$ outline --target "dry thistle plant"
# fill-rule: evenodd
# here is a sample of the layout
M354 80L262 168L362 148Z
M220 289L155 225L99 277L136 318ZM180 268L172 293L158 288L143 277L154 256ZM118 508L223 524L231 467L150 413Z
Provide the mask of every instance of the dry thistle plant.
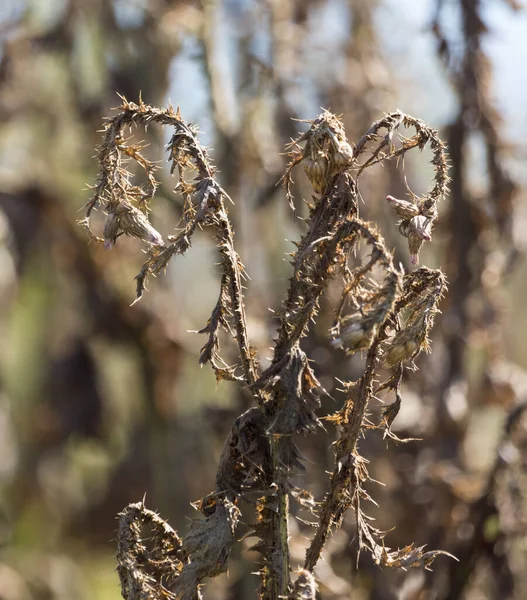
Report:
M400 387L405 369L415 369L413 361L422 350L428 350L428 335L446 285L442 271L421 267L405 275L395 263L375 225L360 220L357 181L361 173L373 164L403 156L412 149L430 148L435 177L432 189L423 197L408 201L387 197L415 264L424 241L430 240L438 203L445 195L448 183L446 151L436 132L421 121L397 111L375 122L355 146L348 142L341 121L327 110L309 123L309 129L290 144L290 163L283 177L287 198L292 201L291 178L294 167L301 164L315 192L309 207L308 230L298 243L292 260L293 272L282 311L271 364L263 373L248 338L242 283L245 269L234 247L234 237L226 206L229 196L218 183L206 149L200 143L195 129L170 107L164 110L123 100L118 113L106 123L98 154L100 174L82 224L89 230L90 212L100 206L106 215L104 239L89 235L110 247L124 234L139 238L147 245L147 257L137 277L137 300L142 296L148 275L161 273L174 255L186 253L197 227L212 227L216 236L222 271L218 300L205 327L199 332L208 336L198 361L211 364L218 380L237 380L251 391L256 404L237 418L226 441L218 467L214 491L195 504L204 517L194 521L182 540L160 517L145 508L143 503L129 505L119 517L117 561L123 596L128 600L159 598L199 599L203 580L226 571L240 516L239 499L256 493L256 548L261 554L259 599L314 599L318 591L313 572L331 532L340 526L347 510L352 507L356 519L358 551L368 550L377 565L406 569L412 567L428 568L442 550L427 551L411 544L401 549L391 549L384 544L385 533L373 527L363 510L362 501L370 499L364 485L370 480L366 459L359 454L359 440L371 429L383 430L385 436L403 443L390 429L402 403ZM323 391L300 343L317 316L320 300L332 278L342 281L342 293L330 335L335 347L347 353L363 352L367 360L361 378L345 382L342 408L325 420L338 429L334 465L323 500L317 501L306 491L292 486L291 477L305 469L295 437L324 431L316 413ZM125 134L131 127L146 127L154 122L174 128L168 147L171 172L178 172L177 190L184 196L183 227L165 241L147 219L157 185L154 165L141 154L141 146L131 144ZM302 567L293 583L289 547L289 502L293 499L312 512L317 525ZM238 346L239 365L228 366L221 358L218 338L222 328L230 334ZM394 397L376 425L367 418L369 401L382 389ZM133 160L146 172L148 187L135 186L124 161ZM409 129L412 136L396 139L396 134ZM193 174L190 183L184 173Z

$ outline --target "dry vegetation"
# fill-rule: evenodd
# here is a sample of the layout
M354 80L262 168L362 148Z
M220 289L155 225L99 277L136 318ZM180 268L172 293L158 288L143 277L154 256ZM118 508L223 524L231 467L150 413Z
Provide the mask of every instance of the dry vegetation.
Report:
M147 243L147 258L137 277L137 299L141 299L148 274L160 274L174 255L186 253L197 227L213 227L221 260L221 283L218 301L205 327L198 332L208 336L199 358L201 364L211 363L218 380L235 380L252 390L254 405L236 419L221 456L214 490L196 505L206 518L194 521L183 539L141 504L130 505L120 517L118 567L125 599L174 597L189 600L200 598L202 581L226 571L240 516L239 501L255 494L256 525L250 535L259 539L254 547L262 554L260 596L264 600L315 598L317 586L313 574L331 531L339 527L348 508L353 508L356 520L358 551L368 550L376 564L389 567L429 567L440 553L455 558L443 550L426 551L412 543L395 551L384 544L385 533L374 527L363 509L363 501L372 500L364 486L371 481L367 459L359 454L359 441L369 430L382 429L388 438L405 443L390 430L402 403L400 385L406 369L415 370L414 358L429 347L428 335L447 284L442 271L420 267L406 274L394 266L393 259L375 225L359 218L358 178L372 164L402 157L411 150L430 148L435 175L433 188L423 197L405 200L386 197L399 222L399 232L407 239L412 262L416 264L422 243L430 240L438 203L448 191L446 149L435 131L419 120L396 111L375 122L355 146L348 142L341 121L327 110L308 124L310 128L291 143L290 162L283 177L287 198L294 207L291 188L293 167L301 164L313 188L306 231L292 256L293 273L281 312L271 365L261 372L257 353L248 339L243 286L246 272L234 246L234 237L226 206L231 199L218 183L206 149L200 144L195 130L172 107L162 110L124 100L117 115L108 121L98 153L100 173L83 222L93 238L111 248L123 233ZM293 486L290 479L305 467L295 437L327 433L316 413L323 390L315 375L317 368L300 346L311 322L315 323L328 282L336 277L341 281L342 293L330 335L334 345L349 355L362 351L367 358L360 378L342 382L344 397L341 409L324 419L340 432L334 448L335 464L323 499L315 499L307 490ZM176 190L184 196L183 225L165 244L161 236L147 219L158 183L153 176L155 168L125 136L129 128L155 123L171 126L174 132L167 146L172 173L179 172ZM300 575L292 585L289 540L290 498L297 500L312 512L314 531ZM220 356L219 330L223 328L238 345L239 363L230 367ZM378 424L369 419L368 403L382 390L391 390L392 397ZM104 240L90 232L89 216L98 206L105 212ZM148 187L136 185L126 163L131 158L147 172ZM148 530L151 550L144 548L142 527ZM414 131L412 137L396 137L408 128Z
M522 183L523 121L503 122L520 96L502 88L512 67L501 58L514 42L516 0L434 0L408 15L395 0L140 0L6 0L0 3L0 422L0 589L7 600L105 599L120 596L115 568L116 529L119 525L119 571L126 597L201 593L209 600L245 600L259 594L335 600L521 600L527 596L527 346L525 342L525 189ZM126 102L113 114L117 93L161 107L171 98L181 104L181 112ZM75 223L90 197L90 222L97 244ZM421 115L436 132L406 113Z

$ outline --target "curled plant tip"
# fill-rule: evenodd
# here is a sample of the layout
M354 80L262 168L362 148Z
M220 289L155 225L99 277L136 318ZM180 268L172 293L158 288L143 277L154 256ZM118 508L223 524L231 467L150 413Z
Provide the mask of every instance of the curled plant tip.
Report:
M437 131L429 127L422 121L399 111L395 111L376 121L361 139L354 150L357 158L366 151L369 144L373 141L377 143L377 147L371 150L371 155L359 168L358 174L368 167L389 159L403 156L409 151L415 148L422 150L425 146L429 147L432 153L431 163L435 173L434 178L434 184L425 197L421 198L414 203L396 199L392 196L388 196L387 200L392 206L395 211L403 220L400 226L400 231L408 240L412 264L418 264L419 254L423 241L431 239L431 226L437 215L437 206L439 202L447 193L450 179L448 173L448 163L445 145L438 136ZM402 127L409 128L415 130L413 137L404 139L401 146L397 150L393 146L393 134ZM381 131L388 131L381 139Z
M176 596L171 590L186 562L181 540L173 529L156 513L145 508L144 503L129 504L119 515L117 561L117 569L121 583L123 597L129 600L175 600ZM143 543L148 539L148 544Z
M312 573L306 569L302 569L298 572L298 576L294 585L293 591L289 597L289 600L316 600L317 586L316 581Z
M145 242L156 246L160 246L164 245L163 238L155 228L150 223L145 214L133 206L122 203L114 207L107 217L104 229L104 242L105 248L109 249L115 244L118 237L123 234L138 238Z
M96 207L102 206L108 217L105 228L105 246L110 248L121 234L137 237L149 244L147 256L136 279L136 301L142 297L149 274L156 275L163 271L174 256L185 253L191 245L191 237L198 227L209 226L214 228L223 271L220 299L207 327L201 331L209 334L209 340L201 353L201 363L211 362L219 379L240 379L235 370L224 363L218 355L217 333L220 326L234 334L241 352L241 365L244 380L251 385L257 378L257 365L253 351L248 341L242 286L244 268L234 248L234 235L224 200L230 199L214 178L215 171L209 160L207 150L199 142L196 128L182 120L179 110L175 111L171 106L165 109L152 107L142 102L136 104L123 98L118 114L107 121L103 130L103 140L98 150L99 174L93 194L86 206L86 218L80 223L89 230L89 215ZM154 177L156 166L140 154L141 147L128 145L124 132L133 127L148 127L153 123L173 127L173 134L168 144L170 173L179 172L179 181L176 187L185 197L184 211L182 217L183 227L168 239L167 246L159 233L151 225L145 213L147 209L146 203L153 201L158 184ZM133 160L147 172L147 190L133 183L133 173L126 169L124 160ZM193 172L192 183L185 182L183 175L189 170Z
M433 185L426 196L418 201L419 213L428 216L435 214L437 204L445 195L448 190L448 184L450 180L448 173L448 162L445 144L439 137L436 131L422 121L400 111L395 111L374 122L356 145L354 153L356 158L368 151L368 146L373 142L377 144L376 148L371 150L371 156L359 168L359 175L365 168L386 160L403 156L408 152L416 148L422 150L428 145L432 154L431 163L435 172ZM410 138L405 138L400 148L395 149L393 143L394 134L399 131L402 127L415 130L415 134ZM381 131L388 131L384 136Z
M397 199L390 195L385 198L391 206L399 217L404 220L409 220L418 215L419 211L418 207L415 203L404 200Z

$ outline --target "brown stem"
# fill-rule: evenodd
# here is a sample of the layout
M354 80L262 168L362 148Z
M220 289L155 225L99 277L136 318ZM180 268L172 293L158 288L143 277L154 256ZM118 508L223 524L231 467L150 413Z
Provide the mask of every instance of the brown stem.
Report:
M234 234L222 200L222 207L218 214L220 243L219 248L223 258L224 267L228 275L231 294L231 300L236 332L236 337L245 378L248 385L254 384L258 377L258 369L255 357L248 341L247 326L243 296L241 272L239 257L234 248ZM264 399L259 395L259 403Z
M380 333L368 351L365 370L358 383L358 391L353 394L353 399L348 404L348 414L342 432L342 450L336 458L336 464L330 480L330 491L326 496L320 511L319 525L315 535L306 553L304 568L312 572L319 559L330 532L331 526L340 522L344 513L351 505L351 501L357 490L357 480L353 475L355 468L355 457L363 421L372 391L373 379L381 335Z

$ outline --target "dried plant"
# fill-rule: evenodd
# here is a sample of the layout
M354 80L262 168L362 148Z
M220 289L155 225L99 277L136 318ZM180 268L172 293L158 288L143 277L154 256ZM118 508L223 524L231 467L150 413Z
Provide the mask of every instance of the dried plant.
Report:
M362 172L376 163L401 158L412 149L429 147L435 180L426 196L404 200L386 197L399 221L399 231L407 240L412 261L416 264L423 241L430 241L439 203L448 189L446 149L435 131L421 121L398 111L377 120L355 146L349 142L339 118L327 111L308 123L309 129L290 144L290 161L283 178L288 200L293 203L292 173L301 164L313 188L306 231L292 257L293 272L279 318L278 334L270 364L263 372L248 338L243 291L244 267L234 247L234 237L226 205L229 196L217 180L206 149L199 142L196 131L172 107L162 110L124 100L117 115L107 121L98 153L100 172L82 224L89 229L90 212L99 207L107 214L103 238L90 234L109 248L124 234L138 238L147 245L147 257L137 277L137 299L141 298L149 275L161 273L174 255L186 253L197 227L212 227L217 240L222 275L217 302L205 327L198 332L208 336L199 358L201 365L210 362L218 378L238 381L250 390L256 404L236 419L221 454L214 491L195 504L205 519L195 520L183 539L141 503L128 506L119 518L118 567L124 598L179 598L189 600L203 597L200 590L205 579L226 571L240 513L239 500L256 494L255 548L262 554L260 599L315 599L318 590L313 573L332 530L340 526L348 508L354 508L357 531L357 555L367 549L378 566L428 568L442 550L425 551L412 543L401 549L389 549L384 543L385 533L373 527L362 506L364 500L371 500L365 486L369 481L368 460L359 454L359 440L370 430L382 430L387 438L403 443L390 429L402 403L400 385L405 369L415 369L414 360L422 350L429 350L428 335L446 285L443 273L422 266L405 275L395 263L375 225L360 220L358 182ZM331 280L341 281L341 296L329 334L335 347L349 354L363 352L366 364L359 380L343 382L344 398L341 409L324 420L337 428L339 435L334 447L335 461L324 498L319 503L305 490L294 487L290 479L305 467L295 440L299 434L310 435L325 430L317 414L323 389L300 342L319 313L320 301ZM128 128L155 123L172 126L174 132L168 146L171 171L179 176L176 189L184 198L182 227L165 241L149 222L148 215L157 185L154 166L125 135ZM313 513L317 527L307 550L305 563L292 583L289 544L290 499L294 499ZM223 329L236 341L240 364L230 365L220 355L219 334ZM385 408L378 424L369 420L369 403L382 389L393 395L393 403ZM146 173L146 186L136 186L125 160L135 161ZM402 136L402 130L411 130L410 138Z

